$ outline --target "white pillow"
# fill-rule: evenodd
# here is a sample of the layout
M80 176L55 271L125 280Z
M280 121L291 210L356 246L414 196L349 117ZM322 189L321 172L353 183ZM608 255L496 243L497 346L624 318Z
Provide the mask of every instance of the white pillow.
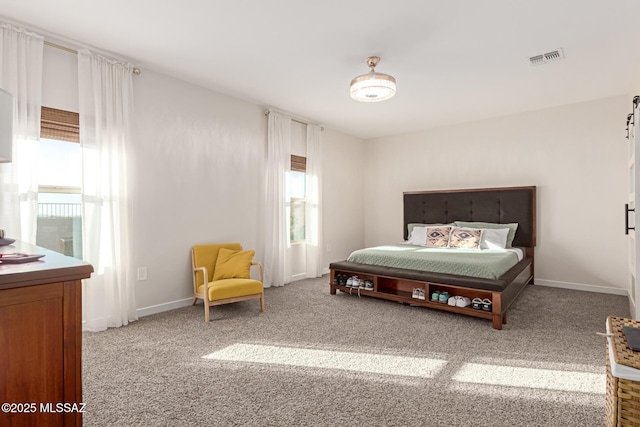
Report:
M500 228L498 229L483 229L480 245L480 249L505 249L509 232L509 228Z
M424 246L426 243L426 233L427 227L415 226L412 230L409 238L407 242L410 244Z

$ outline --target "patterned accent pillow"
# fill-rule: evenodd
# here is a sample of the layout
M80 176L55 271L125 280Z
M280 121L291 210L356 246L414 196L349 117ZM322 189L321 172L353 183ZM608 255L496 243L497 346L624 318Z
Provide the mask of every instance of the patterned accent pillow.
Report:
M453 227L449 226L440 226L436 227L426 227L426 247L443 248L447 248L449 245L449 240L451 231Z
M518 223L509 223L503 224L495 223L479 222L475 222L455 221L455 226L460 227L466 228L485 229L495 229L508 228L509 231L506 243L506 247L512 247L512 243L515 237L516 231L518 227Z
M450 248L469 249L480 249L480 244L482 233L482 229L462 228L454 228L451 232L450 243Z

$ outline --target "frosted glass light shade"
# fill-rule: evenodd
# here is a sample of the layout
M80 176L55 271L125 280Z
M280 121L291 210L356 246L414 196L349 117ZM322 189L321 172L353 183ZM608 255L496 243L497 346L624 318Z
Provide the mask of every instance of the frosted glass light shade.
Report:
M0 88L0 163L12 162L13 134L13 96L8 92Z
M394 77L388 75L375 72L359 76L352 80L351 85L351 97L355 100L363 102L376 102L385 100L394 96L396 91L396 82Z
M362 102L376 102L385 100L394 96L396 91L396 82L395 78L389 75L375 72L375 68L381 60L376 56L366 57L366 62L370 69L369 73L357 77L352 80L350 86L350 92L352 99Z

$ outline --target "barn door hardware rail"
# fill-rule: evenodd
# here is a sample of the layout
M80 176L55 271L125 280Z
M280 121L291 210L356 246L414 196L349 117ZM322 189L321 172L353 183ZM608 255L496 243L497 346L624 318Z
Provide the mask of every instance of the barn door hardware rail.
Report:
M635 208L629 208L629 204L625 204L625 234L628 235L630 230L635 230L635 227L629 227L629 212L635 212Z

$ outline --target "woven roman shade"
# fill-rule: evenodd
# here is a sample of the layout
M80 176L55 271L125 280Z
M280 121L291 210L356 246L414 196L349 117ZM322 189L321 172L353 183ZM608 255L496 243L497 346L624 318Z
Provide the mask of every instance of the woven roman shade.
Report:
M79 133L79 114L74 112L66 111L43 106L41 110L41 138L43 138L73 142L80 142Z
M291 155L291 171L306 172L306 157L301 156Z

